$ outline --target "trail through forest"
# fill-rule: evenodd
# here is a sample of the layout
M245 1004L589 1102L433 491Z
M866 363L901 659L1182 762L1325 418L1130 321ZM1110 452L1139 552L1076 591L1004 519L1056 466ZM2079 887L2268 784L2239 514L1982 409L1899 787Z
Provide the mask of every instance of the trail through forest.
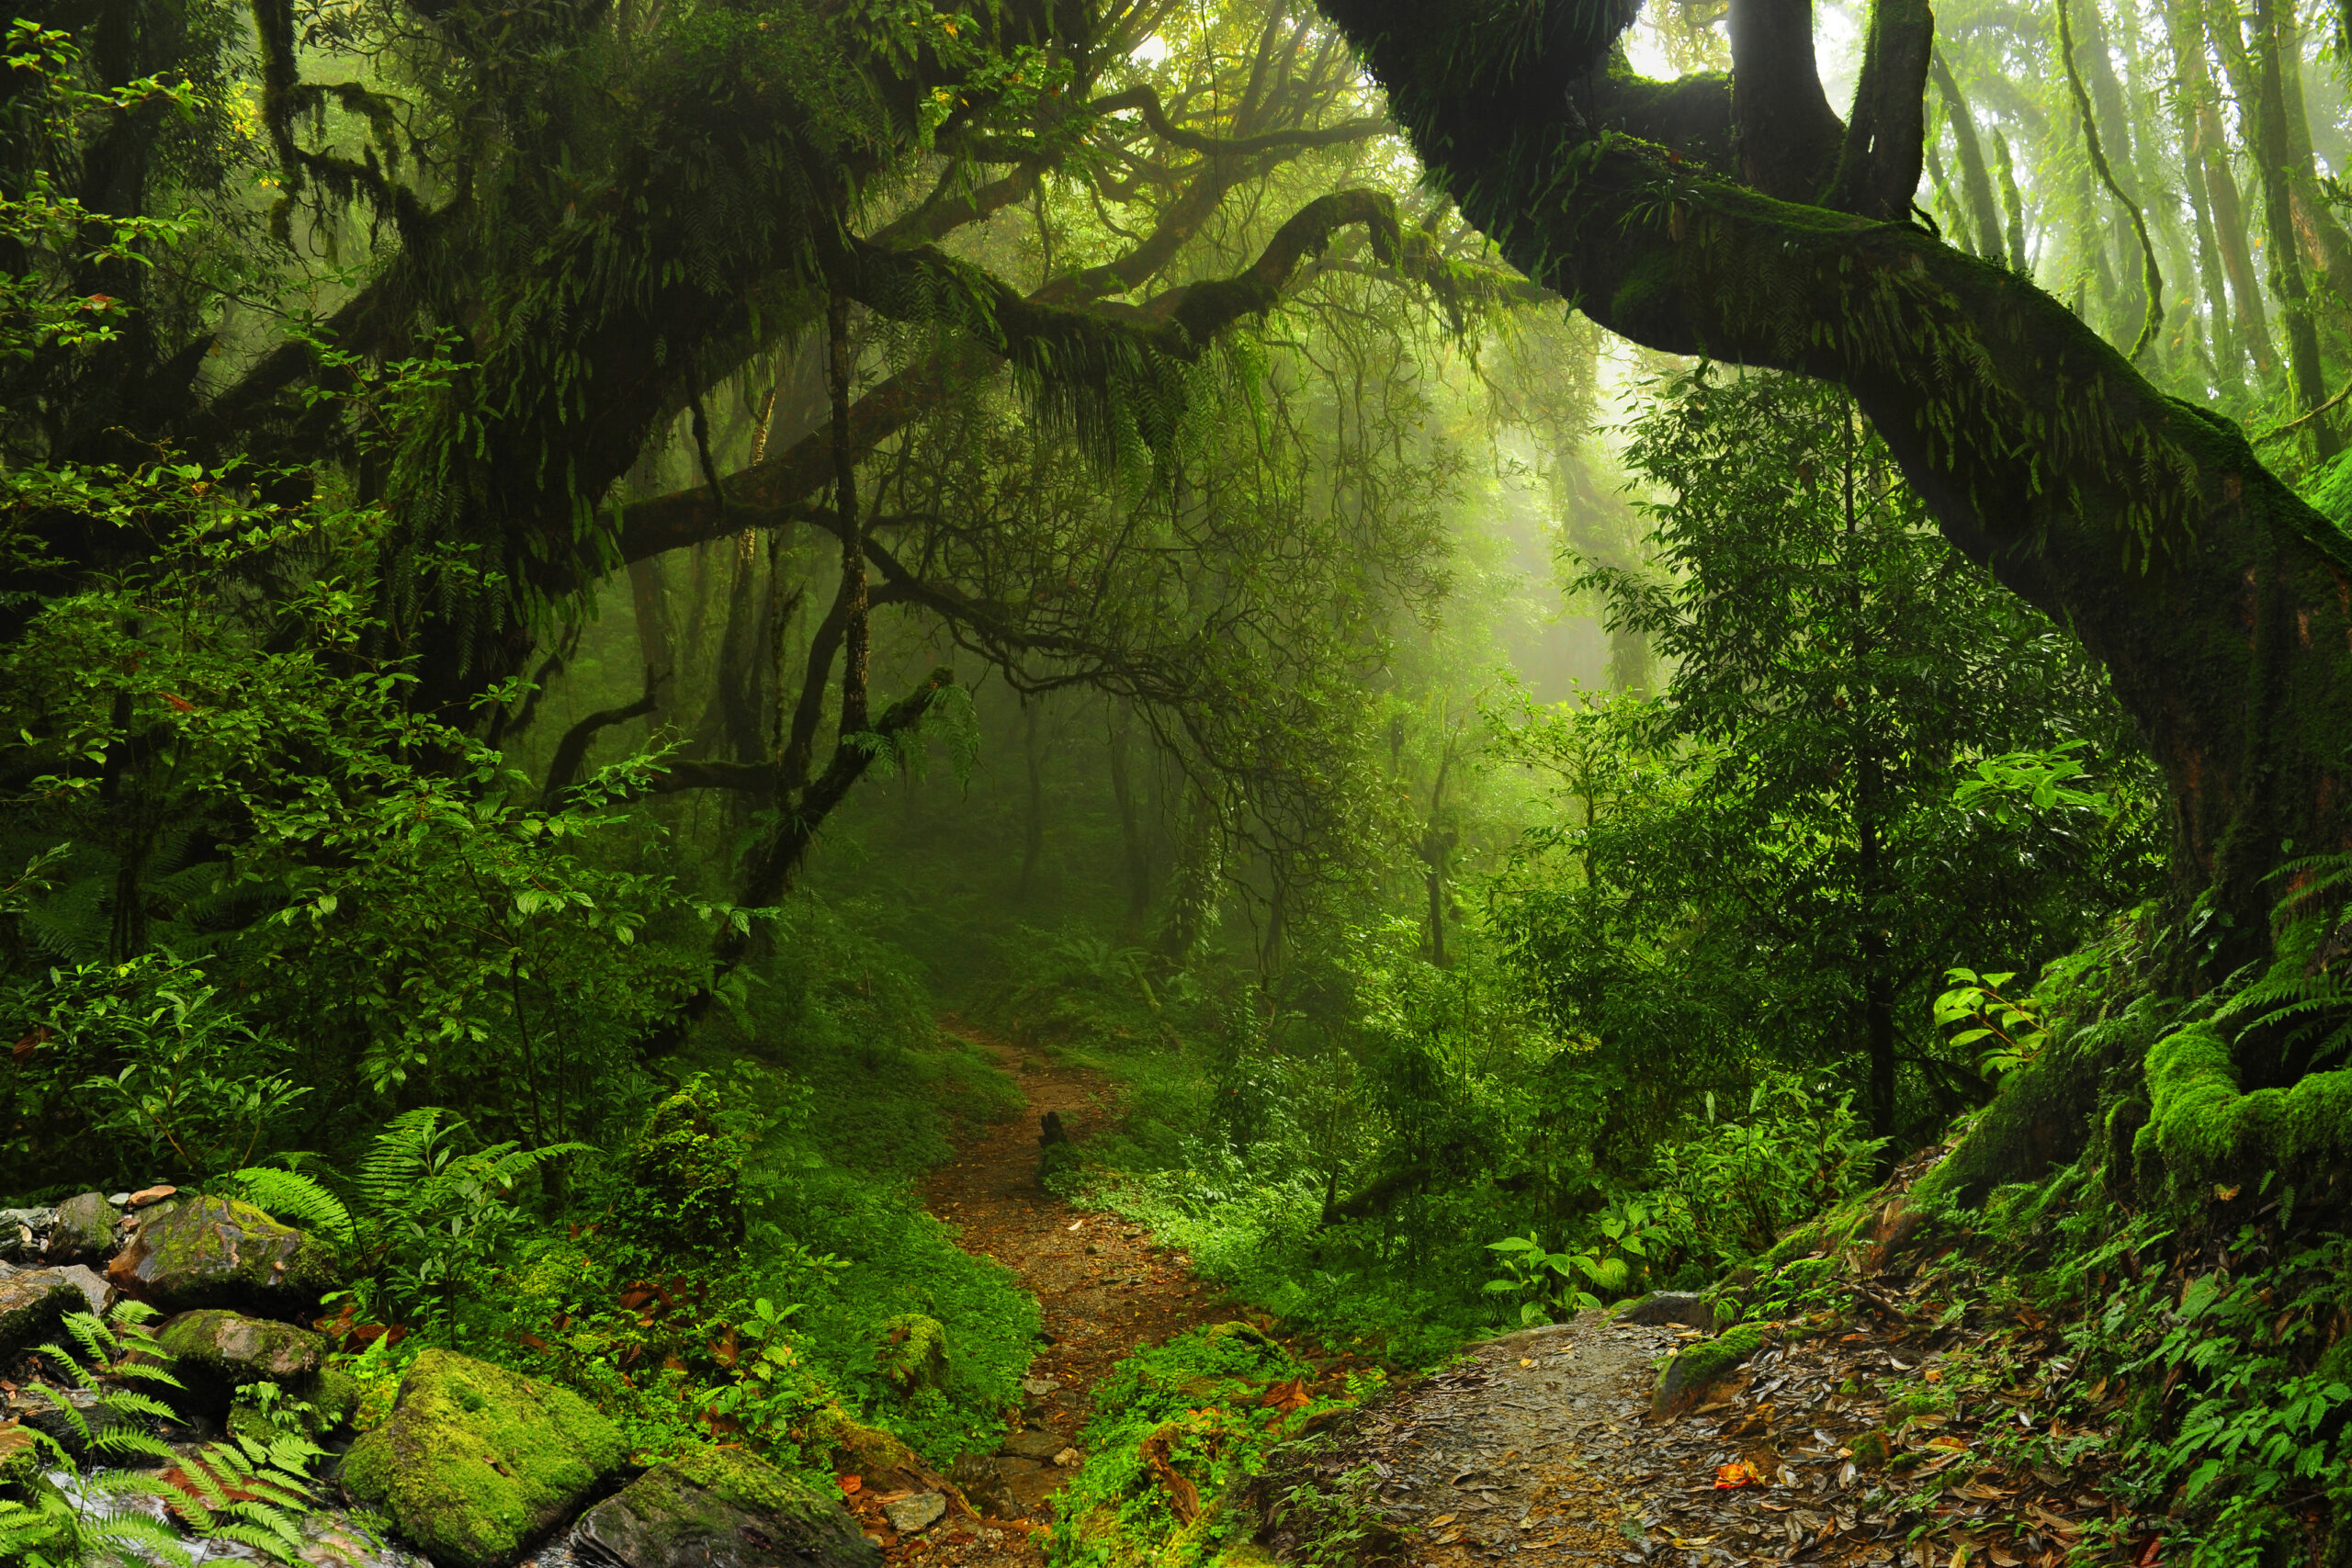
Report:
M1862 1314L1764 1325L1749 1355L1661 1410L1656 1399L1662 1363L1705 1335L1680 1320L1704 1316L1699 1297L1657 1297L1627 1313L1600 1312L1473 1344L1452 1364L1330 1424L1326 1441L1295 1451L1258 1489L1261 1500L1304 1483L1329 1496L1352 1495L1363 1560L1462 1568L1479 1563L1840 1564L2053 1568L2084 1536L2109 1529L2131 1555L2132 1523L2081 1473L2033 1461L2052 1445L2090 1434L2041 1408L2042 1379L2065 1368L2049 1326L2026 1311L1972 1325L1944 1309L1935 1280L1880 1274L1856 1294ZM993 1053L1024 1094L1025 1114L987 1128L928 1184L930 1212L956 1227L962 1247L1012 1269L1042 1306L1040 1348L1024 1382L1022 1419L995 1456L961 1461L954 1478L973 1506L902 1535L888 1525L893 1494L855 1493L847 1499L895 1562L978 1568L1041 1562L1057 1493L1079 1465L1095 1387L1125 1356L1233 1312L1142 1226L1072 1206L1040 1186L1038 1126L1049 1111L1079 1143L1106 1130L1120 1112L1115 1088L1102 1077L949 1021L954 1032ZM1262 1539L1286 1562L1323 1561L1306 1517L1276 1506ZM1941 1393L1960 1380L1998 1391L1973 1411Z
M1221 1315L1210 1306L1215 1292L1190 1276L1184 1258L1153 1247L1148 1231L1111 1214L1077 1209L1039 1185L1039 1121L1051 1111L1072 1140L1082 1142L1108 1127L1119 1113L1115 1089L1103 1076L1023 1051L950 1019L946 1027L994 1055L1025 1097L1025 1113L987 1127L927 1184L927 1208L957 1230L962 1247L1011 1268L1041 1304L1040 1348L1024 1382L1022 1423L994 1457L960 1464L954 1478L984 1519L967 1518L958 1510L925 1534L902 1537L888 1528L878 1499L849 1500L885 1543L891 1561L978 1565L1043 1561L1042 1541L1028 1539L1051 1522L1050 1498L1074 1471L1094 1386L1125 1355Z

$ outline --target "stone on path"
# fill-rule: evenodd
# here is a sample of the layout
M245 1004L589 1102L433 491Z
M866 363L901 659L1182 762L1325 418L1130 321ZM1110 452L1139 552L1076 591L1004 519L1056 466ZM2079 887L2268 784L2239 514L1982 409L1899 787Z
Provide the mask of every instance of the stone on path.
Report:
M944 1495L937 1492L922 1492L884 1506L884 1516L893 1529L903 1535L919 1533L929 1529L945 1516L947 1506Z
M1707 1298L1695 1292L1653 1292L1617 1314L1621 1322L1645 1326L1680 1325L1712 1332L1716 1325L1713 1309Z

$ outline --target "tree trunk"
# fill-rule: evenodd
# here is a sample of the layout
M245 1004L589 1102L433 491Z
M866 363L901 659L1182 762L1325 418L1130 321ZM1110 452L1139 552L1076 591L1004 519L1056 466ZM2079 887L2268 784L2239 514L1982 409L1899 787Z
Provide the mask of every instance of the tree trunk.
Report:
M2262 183L2271 287L2280 300L2288 345L2289 367L2299 412L2309 416L2326 401L2325 376L2316 322L2294 220L2292 148L2283 77L2291 62L2282 62L2285 6L2278 0L2255 0L2256 35L2250 51L2256 95L2249 119L2253 147ZM2341 446L2324 414L2309 423L2315 457L2324 462Z
M1696 85L1605 77L1611 95L1581 126L1563 127L1552 106L1595 77L1623 19L1555 4L1542 46L1517 51L1473 0L1321 0L1360 49L1436 184L1532 277L1564 293L1601 325L1653 348L1793 371L1848 386L1953 546L2076 634L2103 666L2171 786L2177 908L2207 895L2211 913L2184 983L2211 982L2267 950L2267 875L2284 855L2352 849L2352 554L2337 531L2260 465L2238 427L2157 390L2075 316L2026 280L1956 252L1912 227L1775 201L1738 186L1675 129L1714 124ZM1653 117L1652 142L1600 138L1614 101Z
M1131 769L1132 728L1126 707L1114 700L1112 704L1108 738L1109 773L1121 831L1125 910L1121 930L1122 942L1131 945L1141 941L1150 905L1151 862L1138 794Z
M2176 88L2169 96L2188 175L2187 186L2194 230L2196 274L2205 298L2213 369L2226 392L2243 396L2243 349L2231 323L2226 275L2214 227L2214 212L2205 175L2208 159L2203 141L2203 118L2212 91L2205 59L2201 28L2191 31L2187 25L2188 0L2167 0L2165 13Z
M1041 724L1043 697L1023 695L1021 705L1023 725L1023 751L1026 788L1024 802L1023 856L1017 889L1018 896L1024 900L1030 896L1042 853L1044 839L1044 745Z
M673 644L669 602L662 564L657 558L630 563L628 570L641 661L649 671L667 678L676 675L676 655ZM658 693L652 694L656 705L648 712L649 728L658 729L664 720Z
M1931 74L1947 105L1961 164L1963 188L1974 229L1976 253L1996 265L2005 265L2001 220L1973 116L1952 73L1939 51L1931 56Z

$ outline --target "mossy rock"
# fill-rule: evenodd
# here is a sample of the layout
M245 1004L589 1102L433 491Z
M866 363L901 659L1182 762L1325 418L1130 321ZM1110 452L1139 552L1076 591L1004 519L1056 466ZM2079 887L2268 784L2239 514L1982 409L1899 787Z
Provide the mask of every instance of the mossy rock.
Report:
M355 1443L341 1469L343 1486L354 1500L386 1513L397 1533L448 1568L506 1568L568 1517L619 1467L627 1444L613 1425L571 1391L451 1352L435 1348L423 1353L402 1379L390 1417Z
M180 1406L217 1414L230 1405L237 1389L257 1382L270 1382L291 1391L307 1384L322 1365L328 1347L322 1336L284 1322L252 1317L225 1309L207 1308L181 1314L167 1320L155 1330L156 1344L171 1358L173 1371L184 1387L174 1395Z
M1716 1337L1686 1346L1671 1359L1661 1376L1654 1400L1654 1410L1660 1416L1673 1414L1700 1403L1709 1387L1756 1354L1767 1341L1766 1330L1759 1325L1747 1324L1732 1327Z
M213 1306L287 1314L314 1307L321 1296L343 1283L340 1258L332 1245L279 1222L256 1206L237 1199L201 1196L167 1201L143 1213L137 1232L107 1266L106 1277L117 1289L170 1313Z
M58 1206L56 1218L46 1245L46 1257L56 1263L97 1263L108 1258L119 1246L119 1212L104 1194L88 1191L67 1200Z
M2352 1163L2352 1069L2312 1074L2288 1088L2240 1092L2240 1073L2227 1043L2211 1023L2200 1022L2175 1031L2154 1045L2145 1061L2150 1112L2132 1139L2138 1180L2145 1190L2168 1190L2176 1200L2201 1207L2207 1197L2272 1171L2297 1184L2341 1171Z
M700 1449L659 1466L581 1517L575 1540L583 1556L626 1568L667 1568L690 1562L699 1568L762 1568L786 1560L804 1568L872 1568L881 1554L835 1497L820 1492L741 1450Z
M1946 1410L1951 1403L1949 1396L1928 1389L1917 1389L1903 1393L1889 1401L1886 1412L1890 1420L1904 1420L1915 1416L1934 1415Z
M937 1319L920 1314L904 1314L886 1322L877 1362L886 1378L902 1396L943 1386L949 1371L945 1331Z
M51 1337L68 1313L85 1311L90 1307L78 1285L61 1270L31 1269L0 1276L0 1365L13 1360L23 1349Z

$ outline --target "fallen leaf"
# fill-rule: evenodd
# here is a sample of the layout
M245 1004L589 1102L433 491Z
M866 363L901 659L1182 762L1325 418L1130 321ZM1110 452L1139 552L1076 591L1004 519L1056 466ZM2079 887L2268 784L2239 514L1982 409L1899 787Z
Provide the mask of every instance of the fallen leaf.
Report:
M1764 1474L1752 1464L1740 1461L1717 1467L1714 1486L1718 1490L1737 1489L1769 1484Z
M856 1474L839 1474L836 1478L840 1489L844 1495L854 1495L861 1490L863 1483L861 1476Z
M1294 1379L1272 1385L1259 1402L1261 1406L1284 1412L1295 1410L1311 1403L1312 1397L1302 1379Z

